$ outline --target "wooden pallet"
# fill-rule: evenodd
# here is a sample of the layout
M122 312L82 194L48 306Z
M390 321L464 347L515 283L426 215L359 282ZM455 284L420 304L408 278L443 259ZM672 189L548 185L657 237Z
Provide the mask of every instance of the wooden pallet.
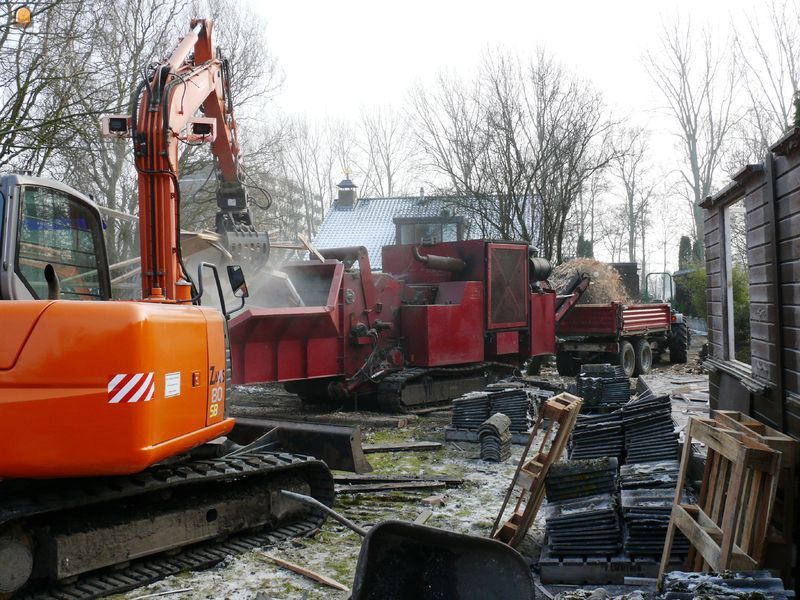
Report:
M688 539L691 545L684 569L690 571L754 570L763 565L764 547L776 491L781 454L739 432L726 428L715 420L692 417L689 421L676 491L659 572L659 583L666 572L676 530L680 530ZM685 484L690 455L690 449L693 442L705 443L708 452L698 504L682 504L680 500Z
M724 427L741 433L781 453L780 471L774 508L766 543L764 563L765 568L779 571L787 586L793 587L794 560L793 533L796 521L797 479L798 452L800 448L800 442L738 411L712 411L712 418Z
M542 549L538 565L542 582L548 584L581 585L625 584L625 577L637 577L654 579L658 576L660 557L642 557L632 558L622 554L609 557L604 556L560 557L551 555L546 544ZM672 557L669 564L670 570L679 570L683 562L681 558Z
M514 547L521 542L534 520L543 500L545 492L544 482L551 465L559 459L565 448L575 424L582 402L580 398L564 392L545 401L538 412L537 419L516 469L515 474L505 496L492 528L491 537ZM532 458L527 457L540 429L544 431L538 450ZM512 495L516 492L518 496L510 517L503 521L506 510Z

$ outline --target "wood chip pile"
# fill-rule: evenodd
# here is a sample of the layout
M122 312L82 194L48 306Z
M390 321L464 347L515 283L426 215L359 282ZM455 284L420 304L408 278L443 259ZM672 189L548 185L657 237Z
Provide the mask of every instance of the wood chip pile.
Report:
M587 273L591 279L591 283L588 289L579 300L579 304L601 304L611 302L630 302L620 275L611 265L590 258L576 258L555 267L549 280L551 284L560 294L565 292L572 279L576 273Z

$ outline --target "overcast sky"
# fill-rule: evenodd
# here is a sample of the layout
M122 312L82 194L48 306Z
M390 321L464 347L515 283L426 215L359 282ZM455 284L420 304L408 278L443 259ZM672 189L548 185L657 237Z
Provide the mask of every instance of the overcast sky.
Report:
M332 1L256 2L252 5L268 20L267 40L288 76L281 103L284 107L313 115L356 116L360 104L401 102L414 82L425 81L444 68L469 73L479 62L484 49L500 45L530 56L540 45L548 49L564 64L587 76L604 92L609 103L625 113L652 108L659 103L642 64L642 53L655 46L663 20L671 21L677 14L688 14L697 22L715 23L723 34L728 27L729 13L741 14L755 10L752 1L577 1L547 2L496 0L477 2L442 0L391 2L381 1L342 0Z
M552 1L548 2L495 0L476 2L440 0L394 2L357 0L253 2L253 7L267 18L267 42L286 74L286 86L277 102L289 113L305 113L311 118L357 118L361 105L388 104L402 105L411 86L429 81L442 69L471 74L487 48L501 46L530 57L540 45L550 51L561 63L591 80L603 93L611 109L619 116L653 130L652 146L654 162L666 173L677 158L668 128L671 124L658 109L664 105L646 71L642 56L649 50L656 50L663 21L672 22L678 15L689 16L695 24L712 28L718 40L729 34L731 18L738 22L755 14L758 3L740 0L716 1L695 0L653 1ZM687 215L685 207L677 207L670 219L677 222Z

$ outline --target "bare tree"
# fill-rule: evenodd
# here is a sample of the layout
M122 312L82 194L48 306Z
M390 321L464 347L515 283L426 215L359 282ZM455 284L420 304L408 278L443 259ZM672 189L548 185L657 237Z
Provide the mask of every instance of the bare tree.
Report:
M85 24L87 9L83 0L55 0L35 4L32 13L32 22L26 29L12 25L12 14L20 4L6 1L0 2L2 16L0 28L0 169L23 170L41 174L47 170L48 164L55 150L70 142L73 123L81 119L87 112L85 105L93 96L92 88L83 88L73 84L91 75L91 67L82 59L91 54L94 43Z
M624 194L625 220L627 227L627 257L629 262L637 262L637 239L641 239L642 251L640 258L642 277L645 277L646 269L645 238L650 204L655 195L656 184L651 175L648 160L648 132L638 127L620 129L616 141L618 151L614 167L614 171Z
M336 158L332 150L329 127L324 123L313 123L304 118L298 117L292 121L289 134L282 157L282 178L295 182L304 217L303 226L293 234L306 233L313 236L318 229L325 211L331 202L333 184L332 180Z
M624 207L616 204L605 204L597 221L598 234L598 240L603 246L610 256L612 262L620 262L626 249L627 239L627 233L626 212Z
M734 39L736 56L743 67L743 78L746 95L743 116L735 131L735 145L729 157L729 172L738 170L741 165L761 160L770 145L794 123L794 99L800 87L800 7L797 2L788 2L784 0L772 0L767 6L765 24L760 11L749 17L745 29L737 33Z
M377 106L369 108L363 107L361 111L361 148L363 155L362 164L366 164L362 186L362 192L366 195L375 195L379 197L390 197L408 192L410 180L414 172L414 152L410 143L408 127L405 117L390 106Z
M530 64L529 73L533 91L528 101L530 121L535 124L534 135L539 142L540 162L534 178L536 192L542 203L542 252L546 256L561 262L568 218L577 199L595 175L607 168L615 157L615 150L610 142L616 124L607 112L601 94L588 83L569 75L541 51L534 62Z
M143 77L147 64L167 53L175 38L184 4L158 0L118 0L110 3L102 13L89 12L90 25L96 43L90 56L84 59L90 73L76 85L93 91L91 95L82 99L83 118L75 122L70 130L72 142L59 150L61 176L66 182L91 195L102 205L134 216L138 211L137 183L130 140L101 140L99 133L99 118L100 114L129 113L131 96ZM111 264L138 256L138 227L136 221L108 218L106 231Z
M610 133L612 125L600 95L586 83L567 73L542 51L529 62L499 51L487 54L478 77L470 82L441 75L435 90L416 88L411 97L411 111L417 124L417 136L428 166L445 177L460 209L470 215L482 234L496 237L525 239L539 243L544 256L561 260L570 212L592 175L608 166L611 156L610 145L602 143Z
M652 79L666 100L669 113L677 125L678 146L682 154L683 164L679 171L684 197L691 207L694 215L694 240L703 240L703 214L699 203L711 193L714 180L722 161L724 145L736 121L733 110L737 75L736 64L713 44L710 33L705 30L699 37L699 48L695 44L696 32L689 21L676 20L672 25L664 26L659 50L646 54L646 66ZM725 49L729 44L724 43L718 46Z

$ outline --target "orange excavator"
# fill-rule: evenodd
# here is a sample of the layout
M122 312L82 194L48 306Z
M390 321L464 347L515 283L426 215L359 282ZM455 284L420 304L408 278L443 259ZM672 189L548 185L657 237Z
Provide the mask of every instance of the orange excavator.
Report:
M269 241L252 234L245 189L242 184L227 65L214 48L212 22L196 19L169 58L152 68L133 96L131 115L104 118L104 134L132 139L138 178L142 278L142 301L112 301L100 212L90 199L61 183L17 174L0 180L0 320L4 340L0 346L0 597L98 597L136 587L180 570L217 563L232 551L307 532L323 523L323 513L282 499L281 489L310 494L329 506L333 499L333 481L328 467L319 460L277 450L269 434L234 445L229 436L235 424L225 409L230 390L230 360L226 308L215 266L203 263L198 270L213 275L223 310L200 305L204 295L201 275L192 280L183 263L180 245L178 144L210 142L221 178L219 223L266 253ZM246 286L240 268L231 265L227 270L235 293L244 305ZM170 550L167 560L155 555Z

